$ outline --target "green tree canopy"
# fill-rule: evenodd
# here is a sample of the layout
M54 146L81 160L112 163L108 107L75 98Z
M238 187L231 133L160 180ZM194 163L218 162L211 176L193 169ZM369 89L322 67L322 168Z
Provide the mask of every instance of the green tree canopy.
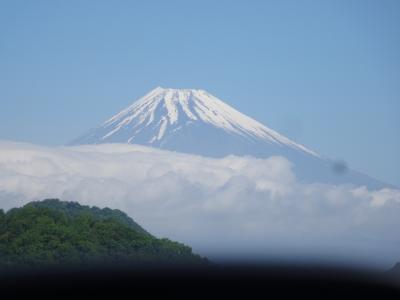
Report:
M0 209L0 268L25 267L70 266L86 266L96 264L156 263L171 263L175 264L186 263L204 264L206 260L197 255L193 254L191 248L179 243L164 239L159 239L153 236L146 231L124 213L118 210L113 210L108 208L102 209L95 207L83 206L75 202L65 202L54 199L37 202L32 202L20 208L14 208L5 213Z

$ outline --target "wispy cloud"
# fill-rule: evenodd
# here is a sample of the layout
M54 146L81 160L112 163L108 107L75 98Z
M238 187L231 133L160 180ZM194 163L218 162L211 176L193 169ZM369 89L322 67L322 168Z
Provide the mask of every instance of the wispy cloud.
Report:
M292 163L283 157L271 157L267 159L229 156L222 159L215 159L176 153L131 145L106 145L50 148L2 141L0 145L0 206L5 209L21 205L29 201L53 197L104 207L118 208L126 212L155 235L169 237L192 245L199 252L213 257L223 253L225 257L268 257L285 256L332 257L354 259L375 264L389 264L400 259L400 191L392 189L370 190L363 186L343 185L338 186L319 183L305 184L299 182L292 170Z

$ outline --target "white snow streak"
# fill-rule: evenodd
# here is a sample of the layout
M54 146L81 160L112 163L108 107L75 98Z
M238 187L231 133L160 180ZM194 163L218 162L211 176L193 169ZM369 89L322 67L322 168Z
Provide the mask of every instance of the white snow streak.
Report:
M105 140L120 130L129 126L135 128L141 125L145 127L151 126L154 122L161 125L158 132L150 141L151 142L164 138L168 126L185 126L187 119L205 123L231 133L252 139L256 139L282 145L302 151L314 156L319 156L317 153L301 145L296 143L249 117L241 113L214 96L203 90L185 89L165 89L158 87L139 100L104 123L103 127L111 130L102 137ZM134 141L134 135L130 140ZM143 125L146 120L148 121Z

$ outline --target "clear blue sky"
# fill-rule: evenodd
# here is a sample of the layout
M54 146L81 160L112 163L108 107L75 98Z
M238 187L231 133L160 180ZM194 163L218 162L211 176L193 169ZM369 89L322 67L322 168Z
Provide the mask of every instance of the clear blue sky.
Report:
M353 168L400 186L400 1L160 1L0 1L0 139L17 140L49 145L61 145L100 123L156 86L180 88L201 88L207 90L236 108L293 139L306 145L333 159L343 159Z

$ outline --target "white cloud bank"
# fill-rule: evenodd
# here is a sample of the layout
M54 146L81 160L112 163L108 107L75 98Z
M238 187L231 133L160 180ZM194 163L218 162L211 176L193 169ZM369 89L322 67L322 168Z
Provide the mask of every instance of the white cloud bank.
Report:
M221 159L215 159L176 153L131 145L107 145L49 148L19 143L0 141L0 207L4 209L22 205L29 201L55 198L103 207L117 208L126 212L145 228L157 236L165 236L191 245L195 251L210 257L226 257L268 258L282 256L288 258L307 257L313 259L323 258L352 260L357 262L388 266L400 259L400 191L392 189L373 190L350 185L304 184L297 181L290 162L281 156L264 159L231 156Z

